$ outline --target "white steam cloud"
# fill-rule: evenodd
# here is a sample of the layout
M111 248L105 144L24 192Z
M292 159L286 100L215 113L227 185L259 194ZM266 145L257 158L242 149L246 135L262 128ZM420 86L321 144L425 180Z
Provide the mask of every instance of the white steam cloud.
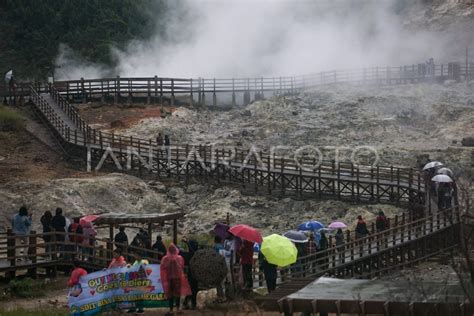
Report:
M97 65L83 65L62 52L58 59L63 65L57 76L70 78L118 75L130 77L138 76L199 77L236 77L305 74L325 70L373 66L398 65L422 61L430 57L441 58L445 45L436 34L405 29L402 18L394 12L395 1L374 0L288 1L208 1L173 1L165 23L166 30L144 42L131 42L124 51L111 48L118 61L117 69L107 69Z

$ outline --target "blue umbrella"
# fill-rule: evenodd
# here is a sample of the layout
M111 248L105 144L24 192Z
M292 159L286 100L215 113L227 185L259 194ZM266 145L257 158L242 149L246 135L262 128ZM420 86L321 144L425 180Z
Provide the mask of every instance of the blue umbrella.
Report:
M298 230L303 231L313 231L324 228L325 227L324 224L314 220L312 220L301 224L298 226Z

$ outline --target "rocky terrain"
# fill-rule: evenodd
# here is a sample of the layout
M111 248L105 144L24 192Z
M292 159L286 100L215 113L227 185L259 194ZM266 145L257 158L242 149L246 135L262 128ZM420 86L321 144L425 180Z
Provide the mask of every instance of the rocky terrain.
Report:
M110 174L108 175L85 178L70 178L43 180L18 181L6 184L0 192L0 205L4 229L8 224L12 214L23 204L27 204L34 215L35 228L40 230L39 219L43 212L47 210L53 211L57 207L62 207L68 217L102 212L135 213L169 212L183 210L186 214L185 220L179 223L180 232L186 234L201 234L211 230L216 220L224 220L229 213L232 223L247 223L259 228L266 234L273 232L282 232L293 228L300 223L314 218L327 224L335 219L344 221L352 227L359 214L371 221L381 209L389 216L402 213L403 209L388 205L358 205L337 201L296 200L291 198L280 198L254 195L243 195L238 188L199 184L191 184L186 188L168 183L166 184L154 181L146 182L135 177L122 174Z

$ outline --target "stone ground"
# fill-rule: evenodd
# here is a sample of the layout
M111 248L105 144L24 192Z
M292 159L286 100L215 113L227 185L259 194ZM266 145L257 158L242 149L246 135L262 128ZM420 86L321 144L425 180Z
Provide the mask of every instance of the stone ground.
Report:
M288 146L287 154L300 147L309 145L317 147L325 153L325 158L329 160L335 158L334 147L339 147L339 156L341 160L348 159L355 146L370 146L376 149L380 157L380 165L415 166L420 155L429 155L434 159L442 159L459 173L465 172L469 168L472 174L472 148L461 147L461 138L472 136L474 131L474 84L446 82L442 84L412 84L382 87L357 87L348 85L326 86L313 91L292 96L275 97L255 102L244 107L215 109L191 107L180 107L174 110L171 116L164 118L156 115L141 119L133 125L127 124L122 128L114 128L116 133L146 138L155 138L158 132L171 135L172 144L194 143L249 148L254 145L260 150L270 150L270 146ZM97 111L99 117L113 106L105 106ZM90 123L96 123L92 110L88 109ZM119 116L123 109L115 112Z
M67 315L67 288L65 285L67 282L67 278L62 276L49 281L51 282L44 291L44 295L38 295L38 297L28 299L20 298L11 298L4 301L0 300L0 315L5 311L16 310L19 306L24 310L51 310L58 313L54 315ZM251 299L241 297L230 302L220 303L216 302L217 296L215 288L210 290L203 290L198 293L196 310L188 310L184 309L179 312L179 315L264 315L266 316L279 315L279 313L272 313L261 311ZM147 309L145 315L166 315L168 308L155 308L153 309ZM104 315L116 315L118 312L111 312Z

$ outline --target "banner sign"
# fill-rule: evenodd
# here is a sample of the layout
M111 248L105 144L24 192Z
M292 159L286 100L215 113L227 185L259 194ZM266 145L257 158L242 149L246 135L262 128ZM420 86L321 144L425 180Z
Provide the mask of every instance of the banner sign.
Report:
M109 269L92 273L80 278L80 283L70 289L68 297L68 305L70 309L70 315L95 315L110 309L128 309L136 306L147 307L167 307L168 303L164 295L160 275L160 265L155 264Z

